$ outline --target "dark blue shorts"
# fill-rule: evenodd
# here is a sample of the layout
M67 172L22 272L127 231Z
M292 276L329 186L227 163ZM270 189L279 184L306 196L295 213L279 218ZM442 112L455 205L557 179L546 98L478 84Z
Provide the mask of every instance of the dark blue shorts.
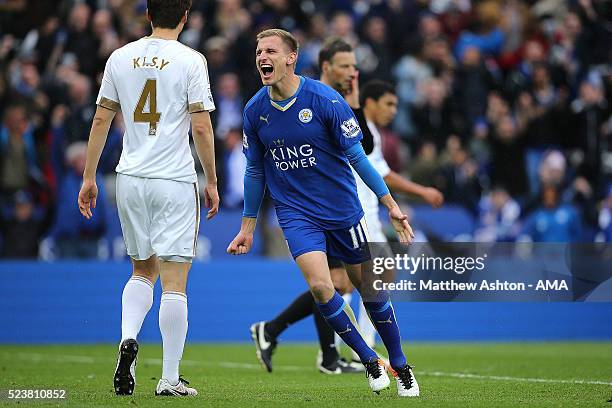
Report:
M321 251L326 253L330 257L336 258L348 264L359 264L370 259L370 256L367 244L369 235L365 221L363 217L353 225L347 228L331 230L327 230L322 228L306 218L299 216L291 219L278 220L283 230L289 249L294 259L303 254L314 251Z

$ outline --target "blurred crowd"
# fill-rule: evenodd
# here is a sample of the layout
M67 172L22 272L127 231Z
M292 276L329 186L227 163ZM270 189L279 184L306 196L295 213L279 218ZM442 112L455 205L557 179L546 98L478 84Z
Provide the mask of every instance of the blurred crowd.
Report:
M394 83L399 101L398 115L391 128L383 130L385 155L391 167L422 184L439 188L445 195L447 204L460 206L476 220L474 239L482 241L510 241L526 235L535 241L612 241L612 122L610 102L612 95L612 4L605 0L323 0L194 0L188 23L178 40L206 55L217 110L213 114L222 203L229 208L242 207L242 180L245 165L241 150L242 107L261 85L254 64L255 33L270 27L280 27L295 33L301 44L297 73L317 78L317 54L324 39L332 35L342 37L355 47L361 84L373 77ZM98 208L92 221L85 221L79 214L76 203L96 96L106 59L116 48L151 33L145 17L146 0L0 0L0 254L5 257L34 257L50 252L59 257L95 257L105 250L100 243L114 214L114 168L120 155L123 132L121 115L114 121L100 165Z

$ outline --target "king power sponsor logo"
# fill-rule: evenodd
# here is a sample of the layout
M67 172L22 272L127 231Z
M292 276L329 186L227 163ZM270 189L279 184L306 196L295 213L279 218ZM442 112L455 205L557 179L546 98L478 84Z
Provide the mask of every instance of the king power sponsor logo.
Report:
M269 152L278 170L283 171L313 167L317 165L316 158L314 155L314 150L310 144L303 144L299 146L284 146L284 139L277 139L272 142Z

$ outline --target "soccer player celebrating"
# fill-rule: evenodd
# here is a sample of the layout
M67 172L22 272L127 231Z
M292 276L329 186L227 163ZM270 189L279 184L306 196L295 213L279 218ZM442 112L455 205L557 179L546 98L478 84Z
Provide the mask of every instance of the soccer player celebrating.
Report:
M122 109L126 129L121 157L117 169L117 205L127 251L133 262L133 275L124 287L122 298L122 335L114 381L116 395L131 395L135 385L135 368L138 346L136 338L153 301L153 288L160 275L163 292L159 312L159 325L163 342L163 361L162 374L155 391L156 395L182 396L197 395L197 391L179 376L179 365L182 355L188 326L186 286L187 277L195 251L198 233L200 209L196 174L188 136L190 121L196 150L206 174L205 200L209 219L217 213L219 204L214 156L213 135L209 112L215 108L210 88L206 62L201 54L176 41L186 21L191 0L147 0L147 16L152 26L152 35L128 44L114 51L107 61L89 139L86 166L78 199L79 211L89 220L96 205L97 190L95 175L100 156L106 141L109 128L116 111Z
M277 216L292 255L307 281L318 308L329 324L358 355L365 367L369 385L375 393L389 387L390 381L383 363L375 352L366 344L358 330L352 310L334 288L327 263L326 254L342 260L355 287L360 287L361 265L370 257L366 247L368 235L349 162L389 211L390 219L402 242L410 242L414 236L405 216L391 196L383 180L367 159L360 142L362 135L355 116L340 94L320 82L298 76L294 73L298 52L298 41L285 30L271 29L257 35L256 64L264 86L248 103L244 112L244 151L247 158L247 170L245 174L245 207L240 231L227 248L229 254L246 254L251 248L259 208L266 185L275 204ZM401 348L399 328L387 293L382 300L365 303L371 316L379 323L377 328L389 353L391 366L398 374L398 393L402 396L418 396L418 386Z
M360 96L355 54L350 44L339 38L333 36L323 44L319 54L319 68L321 72L321 82L330 86L343 95L356 117L363 134L362 144L369 160L391 189L398 192L416 195L436 209L444 202L443 194L434 188L422 186L404 178L390 169L382 154L381 139L378 128L388 126L395 116L397 109L397 98L392 86L381 81L370 81L364 88L365 92ZM313 297L309 290L298 296L289 306L270 321L254 323L251 327L251 333L257 349L259 359L270 373L272 369L272 354L277 344L277 338L290 325L313 313L322 352L317 358L317 367L320 372L328 374L350 373L363 370L363 366L341 359L334 340L334 332L325 322L313 305ZM378 199L361 179L356 175L358 195L364 210L366 221L372 242L387 242L379 217ZM328 263L335 289L342 295L346 302L350 303L353 287L340 260L328 256ZM375 344L375 330L362 303L360 303L358 322L362 335L367 344L373 348ZM358 361L358 356L354 353L353 358Z

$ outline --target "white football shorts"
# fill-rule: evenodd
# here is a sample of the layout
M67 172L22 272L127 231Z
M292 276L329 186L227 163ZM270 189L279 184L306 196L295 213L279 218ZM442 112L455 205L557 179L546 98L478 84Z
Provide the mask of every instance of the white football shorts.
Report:
M146 260L155 254L163 260L186 262L190 262L195 255L200 217L200 211L198 189L197 183L188 183L171 180L136 177L118 173L116 185L116 198L123 235L128 255L135 260Z

